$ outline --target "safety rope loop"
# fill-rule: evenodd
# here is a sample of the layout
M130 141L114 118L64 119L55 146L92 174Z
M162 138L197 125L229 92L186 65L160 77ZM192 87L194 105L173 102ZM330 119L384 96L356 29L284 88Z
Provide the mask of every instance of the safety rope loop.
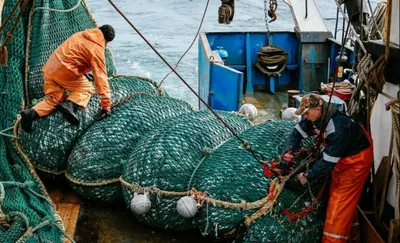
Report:
M72 8L68 9L56 9L44 7L38 7L33 10L33 13L38 10L45 10L49 11L65 13L74 11L77 7L78 8L82 1L83 0L78 0L78 1Z

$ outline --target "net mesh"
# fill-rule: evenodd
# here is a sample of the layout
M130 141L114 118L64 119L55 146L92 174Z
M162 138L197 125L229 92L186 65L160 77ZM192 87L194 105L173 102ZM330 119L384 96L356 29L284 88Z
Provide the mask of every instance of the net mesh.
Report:
M140 141L133 151L127 163L125 163L123 173L123 179L130 183L137 183L144 187L150 187L155 186L160 189L171 191L183 192L187 190L188 183L192 173L197 164L209 151L228 139L232 133L224 127L221 122L216 119L215 116L208 111L194 111L175 118L171 118L165 121L154 131ZM187 219L179 215L176 210L176 203L179 198L173 198L152 196L151 201L152 205L150 211L142 216L136 216L142 221L156 227L183 230L195 227L192 219ZM250 127L249 122L244 118L233 113L221 112L220 114L231 127L237 132L242 131ZM129 206L133 196L132 192L123 186L125 201Z
M84 198L108 202L123 201L121 187L118 179L122 174L122 165L128 158L132 150L136 147L138 142L141 137L156 128L168 118L175 117L193 110L191 106L182 100L168 97L162 97L143 95L136 95L130 100L120 105L113 113L111 119L106 119L93 125L82 135L69 156L68 162L67 177L70 181L75 191Z
M43 118L34 121L31 133L26 133L21 131L20 136L21 143L27 155L36 168L49 173L59 174L65 171L68 157L73 147L85 130L89 128L96 120L100 113L101 109L98 97L94 94L85 110L80 110L77 112L80 122L79 126L74 126L65 121L60 112L55 112ZM151 94L155 94L156 85L146 79L137 77L123 76L119 76L109 79L111 94L112 92L112 103L117 104L127 97L139 92ZM116 120L118 117L111 117L107 120Z
M55 210L42 184L30 164L23 160L18 148L14 140L8 137L0 136L0 241L3 243L13 243L23 239L27 242L62 242L62 233L59 229L62 225L55 214ZM25 14L17 23L13 38L6 46L8 53L8 66L0 66L0 74L1 78L0 89L0 131L6 130L9 135L8 128L12 127L17 115L21 108L23 99L23 83L25 59L25 35L27 27L27 15ZM2 20L6 18L17 1L15 0L9 0L4 2L2 13ZM3 33L0 39L4 40L4 34L11 30L12 25L6 25ZM13 23L16 17L13 17L10 22Z
M236 203L254 202L263 198L269 194L270 184L274 177L266 177L262 167L255 159L248 150L242 147L237 139L232 138L212 152L199 166L193 177L193 182L190 186L199 191L207 191L208 195L215 199ZM311 194L316 196L321 188L321 180L316 180L310 185L311 195L307 187L300 186L294 190L284 189L279 196L273 211L271 215L257 221L251 227L245 239L250 242L284 242L296 239L296 242L317 242L320 233L322 220L319 213L325 208L323 203L309 213L298 219L302 222L289 223L289 217L283 214L283 210L286 209L293 213L303 211L305 206L312 204ZM286 139L295 124L288 121L271 121L251 128L241 133L241 137L247 141L255 151L260 152L269 162L273 159L279 161L279 157L285 150ZM256 212L258 209L244 210L227 209L209 204L204 204L196 218L196 224L203 234L222 236L240 225L246 217ZM302 234L294 236L291 231L298 232ZM308 226L308 232L304 233L304 226ZM296 159L295 164L298 164L302 157ZM305 146L313 141L306 141ZM305 224L303 220L309 220Z

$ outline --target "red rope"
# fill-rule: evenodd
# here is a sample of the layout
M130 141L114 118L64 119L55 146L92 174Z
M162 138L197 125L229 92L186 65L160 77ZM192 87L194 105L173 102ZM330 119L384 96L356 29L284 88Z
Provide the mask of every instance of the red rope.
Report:
M287 216L288 216L288 221L291 223L296 222L294 221L299 220L305 216L306 216L307 219L309 219L307 215L309 215L307 214L313 211L313 210L320 200L325 190L327 183L327 179L325 179L324 183L317 196L310 206L306 207L305 209L295 213L291 213L290 211L286 209L282 209L283 214Z

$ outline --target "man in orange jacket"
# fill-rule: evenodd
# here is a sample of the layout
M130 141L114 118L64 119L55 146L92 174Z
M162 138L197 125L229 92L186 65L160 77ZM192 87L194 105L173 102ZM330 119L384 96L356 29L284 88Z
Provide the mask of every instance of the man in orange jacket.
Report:
M115 36L115 32L112 26L108 25L104 25L98 28L90 29L80 32L74 34L56 49L49 58L42 70L44 74L44 91L46 98L38 103L34 107L21 111L21 126L26 132L30 132L32 124L34 120L52 113L55 109L59 110L67 121L74 125L79 125L79 120L76 113L78 108L85 108L95 90L92 84L84 75L91 71L93 72L94 80L94 84L97 89L98 96L100 99L102 109L99 120L111 114L111 98L106 67L105 52L105 48L108 43L113 40ZM66 90L69 90L69 97L66 96Z
M332 182L330 188L330 196L324 225L322 242L346 242L354 239L350 234L352 230L352 221L357 215L356 207L358 203L364 184L368 177L373 161L373 154L372 139L365 129L350 118L336 109L335 105L328 105L319 95L313 94L308 94L302 98L300 106L294 114L301 115L305 118L297 124L291 133L288 140L287 152L282 156L282 163L289 167L293 159L292 151L299 149L301 140L313 135L317 135L322 139L324 147L321 158L308 170L303 173L297 174L294 179L303 185L314 178L332 173Z

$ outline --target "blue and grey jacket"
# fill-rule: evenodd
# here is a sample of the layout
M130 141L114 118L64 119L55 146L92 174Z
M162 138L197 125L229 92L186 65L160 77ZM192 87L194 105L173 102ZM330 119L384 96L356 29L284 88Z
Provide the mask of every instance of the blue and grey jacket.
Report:
M319 133L319 129L326 127L323 134L325 141L325 147L321 158L307 171L304 173L308 174L307 178L311 179L311 178L324 175L332 171L335 166L340 159L357 154L369 146L369 142L360 125L344 114L336 109L333 105L328 108L326 102L322 108L322 114L320 119L314 123L305 119L296 124L288 139L287 144L287 149L299 149L301 140L317 134ZM324 116L326 121L324 126L322 123Z

